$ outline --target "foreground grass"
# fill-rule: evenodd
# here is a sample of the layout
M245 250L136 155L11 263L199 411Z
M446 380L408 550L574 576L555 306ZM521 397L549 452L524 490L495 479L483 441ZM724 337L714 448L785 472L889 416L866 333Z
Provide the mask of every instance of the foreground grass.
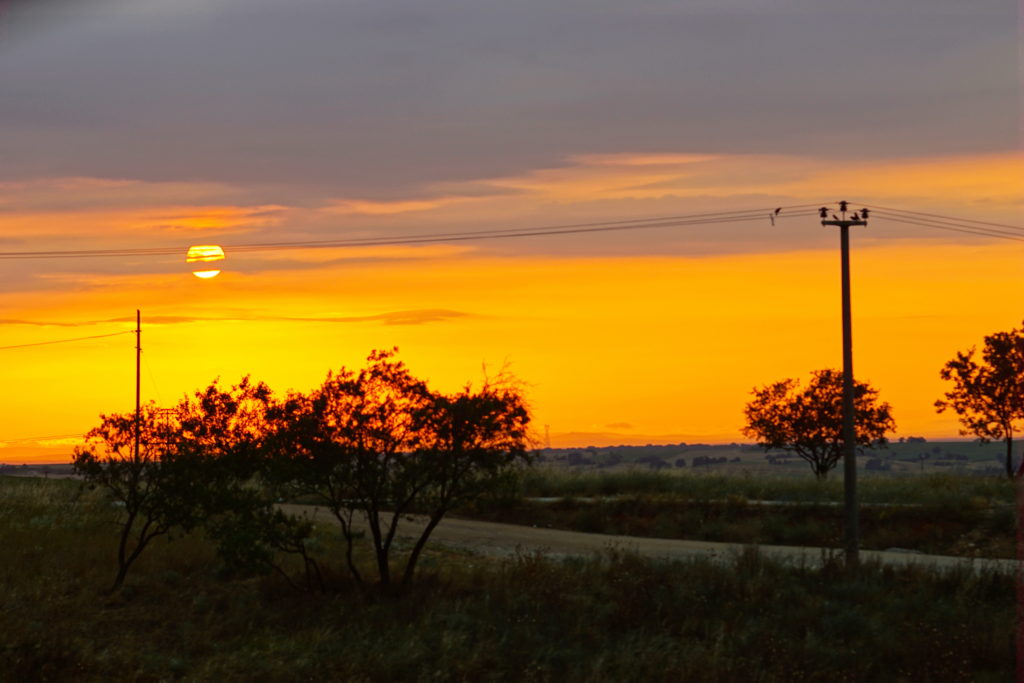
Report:
M363 597L338 574L328 595L297 593L277 578L228 578L221 575L209 545L197 535L154 545L118 596L101 596L113 570L113 531L107 523L111 510L99 499L85 497L69 502L66 488L0 479L0 546L7 550L0 574L0 679L9 680L511 680L773 681L778 680L1010 680L1013 662L1014 605L1012 576L869 567L852 577L830 562L820 569L782 567L748 551L725 564L653 562L617 552L587 559L553 560L534 555L499 561L435 550L424 561L424 572L412 593L400 598ZM337 551L329 534L324 541L329 554Z

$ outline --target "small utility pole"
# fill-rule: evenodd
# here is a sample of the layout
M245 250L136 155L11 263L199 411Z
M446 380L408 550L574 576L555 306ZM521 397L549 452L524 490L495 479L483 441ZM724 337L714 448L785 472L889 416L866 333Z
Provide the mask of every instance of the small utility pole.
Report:
M135 422L134 460L137 464L140 460L141 413L141 406L140 402L141 394L141 383L140 379L141 371L141 313L137 308L137 325L135 333L137 337L136 354L136 381Z
M841 247L843 357L842 436L843 445L844 487L845 553L847 567L856 567L859 562L858 506L856 488L856 445L851 310L849 248L849 227L854 226L867 226L868 209L848 214L848 202L840 201L840 216L833 214L829 220L829 211L825 206L819 210L823 226L836 226L840 227Z

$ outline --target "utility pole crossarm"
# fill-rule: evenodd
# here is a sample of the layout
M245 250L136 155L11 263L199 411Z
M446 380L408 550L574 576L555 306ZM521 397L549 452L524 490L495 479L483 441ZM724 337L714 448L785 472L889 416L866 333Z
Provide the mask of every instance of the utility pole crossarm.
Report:
M848 227L853 226L866 226L869 213L867 208L858 211L850 212L850 216L847 218L848 208L848 201L839 202L841 218L832 213L832 220L828 220L829 210L826 206L819 209L819 215L823 219L821 222L822 226Z
M824 226L848 227L853 226L866 226L868 221L858 218L853 218L846 220L822 220L821 223Z

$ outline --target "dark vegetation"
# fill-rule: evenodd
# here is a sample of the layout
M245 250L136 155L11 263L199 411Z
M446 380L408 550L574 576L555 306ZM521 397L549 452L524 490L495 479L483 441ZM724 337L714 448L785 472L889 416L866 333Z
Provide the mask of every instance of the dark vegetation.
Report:
M528 411L519 387L504 377L448 395L432 391L387 352L374 352L365 369L334 372L313 392L274 398L265 385L247 380L227 389L215 383L167 410L149 406L137 414L106 415L75 456L74 469L86 482L0 478L0 547L11 549L0 569L0 677L9 680L684 680L1007 680L1014 665L1014 576L983 566L953 570L884 567L870 562L848 569L827 549L813 566L791 566L765 560L756 543L839 546L841 483L825 480L839 454L839 374L821 370L803 392L792 379L766 386L747 407L748 434L758 439L772 465L791 452L811 465L818 481L603 471L579 477L529 469ZM1013 557L1016 520L1013 482L962 476L900 478L877 475L861 484L863 545L979 557ZM587 558L550 559L536 554L499 560L427 545L435 525L452 512L513 522L608 533L729 541L745 547L726 560L655 562L614 550ZM1012 438L1024 413L1024 330L987 337L980 364L969 350L948 363L941 375L956 385L937 406L956 410L969 434L1006 442L1006 473L1012 480ZM628 454L636 466L698 472L743 465L743 457L687 450ZM893 424L889 408L867 384L859 384L858 442L862 449L882 445ZM595 468L624 465L621 451L569 453L567 465ZM919 463L948 454L912 436L897 445ZM427 519L423 533L409 541L396 530L414 514ZM313 503L331 512L328 525L283 502ZM885 472L902 459L879 453L863 469Z
M519 504L480 509L469 516L495 521L594 533L712 541L745 544L767 544L840 548L843 541L843 520L841 506L798 505L770 506L751 504L739 496L723 501L694 501L668 497L623 496L601 500L562 499L549 503L524 501ZM1015 513L1011 506L995 509L980 507L947 510L933 507L892 507L866 506L860 512L861 548L877 550L898 549L934 554L973 557L1016 558Z
M364 594L340 561L324 562L325 594L294 590L279 574L243 578L226 570L214 541L199 530L172 541L160 536L143 552L121 592L101 596L117 541L109 524L118 511L99 491L81 491L75 482L0 477L0 546L9 549L0 570L0 680L21 680L495 680L772 681L783 680L870 680L1001 681L1013 677L1014 577L982 571L937 572L916 568L885 568L866 563L855 576L830 560L821 568L782 567L749 550L724 563L651 561L614 551L590 558L555 560L532 555L499 560L427 548L419 580L402 596ZM313 529L320 558L339 558L347 544L333 527ZM369 572L376 562L370 539L355 539L354 561ZM301 559L290 555L285 568L301 572Z
M1014 435L1021 430L1024 419L1024 327L1006 332L998 332L985 337L980 359L976 359L974 346L965 352L960 352L941 369L941 378L953 382L953 387L935 404L939 412L950 409L957 413L963 428L960 433L977 436L982 442L1001 440L1005 442L1005 470L1007 478L1024 477L1024 458L1015 472L1013 466L1013 447Z
M548 470L524 471L518 495L487 499L457 512L465 516L503 522L596 533L737 543L791 545L838 548L842 546L842 481L822 482L791 478L759 478L739 476L666 475L648 471L573 473ZM1015 484L995 478L938 474L912 478L869 478L861 483L861 542L864 549L884 550L892 548L935 554L975 557L1012 558L1016 556Z
M297 580L310 589L325 589L323 573L313 553L313 525L303 514L286 514L276 503L304 496L326 507L339 523L344 541L344 563L357 586L385 591L408 588L421 553L436 525L451 508L504 485L511 470L530 461L527 445L528 412L519 388L508 378L487 381L478 391L467 386L450 396L432 391L389 352L373 352L365 369L330 372L323 385L309 394L292 393L276 401L266 386L246 379L227 390L215 383L169 410L149 406L136 414L103 415L101 425L87 434L86 445L76 451L74 466L90 487L99 489L119 507L117 569L110 591L121 588L129 570L155 538L179 536L199 528L217 544L219 558L230 570L242 573L274 571L290 582ZM413 547L402 557L400 581L393 581L396 530L403 519L413 513L427 514L428 524ZM375 557L374 580L354 560L356 533L352 520L358 515L367 518ZM294 579L278 559L282 553L302 557L302 574Z
M831 369L812 372L812 380L802 389L797 380L787 379L753 390L754 397L745 407L746 425L743 430L744 434L755 439L766 450L792 451L807 462L818 479L825 479L842 455L842 422L843 372ZM887 444L886 433L895 429L890 404L878 401L878 391L863 382L853 382L854 428L857 448L864 449Z
M535 467L521 472L515 494L526 498L549 497L585 497L625 495L667 494L693 500L710 501L738 497L748 501L823 502L838 503L843 500L843 484L841 479L820 482L797 476L752 476L741 471L732 473L666 473L639 469L579 471L545 467ZM927 505L943 508L983 505L1014 504L1017 489L1014 483L989 476L962 475L954 473L935 473L922 476L899 476L873 475L859 480L858 497L862 503L873 504L899 503Z

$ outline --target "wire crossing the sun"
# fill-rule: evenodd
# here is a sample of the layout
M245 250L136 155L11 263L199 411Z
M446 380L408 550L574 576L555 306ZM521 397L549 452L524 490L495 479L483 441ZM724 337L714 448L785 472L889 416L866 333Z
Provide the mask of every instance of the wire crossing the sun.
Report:
M231 253L304 249L383 246L515 238L550 235L581 234L755 221L766 221L770 215L774 220L814 215L818 203L766 208L655 217L651 218L470 231L402 235L396 236L350 238L334 240L288 241L258 243L224 244L224 249ZM0 259L48 259L179 255L187 251L187 247L176 246L170 247L97 249L93 250L61 250L0 252Z
M393 246L519 238L543 236L588 234L761 221L768 220L773 227L776 220L815 216L820 203L765 208L664 216L649 218L456 232L444 232L372 237L355 237L343 239L226 244L222 247L230 253L312 249ZM867 203L861 204L872 211L872 217L891 222L1014 241L1024 241L1024 227L1015 225L886 207ZM83 250L0 251L0 260L132 257L157 256L179 256L188 249L179 245L162 247L118 248Z

